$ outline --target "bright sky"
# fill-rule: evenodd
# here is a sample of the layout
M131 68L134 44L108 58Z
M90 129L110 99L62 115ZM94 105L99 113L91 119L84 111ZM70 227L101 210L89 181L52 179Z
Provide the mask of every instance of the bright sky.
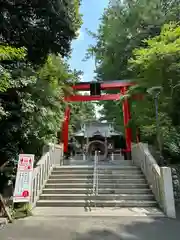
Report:
M94 76L95 63L94 59L90 59L84 63L83 58L84 58L89 45L94 43L95 40L87 34L86 29L96 33L100 22L99 19L100 19L104 9L105 8L109 5L108 4L109 0L82 0L82 4L80 10L83 15L83 24L80 30L80 33L79 38L72 43L73 52L72 53L72 57L70 61L71 68L74 69L80 70L84 72L84 76L83 74L82 79L84 81L92 81ZM98 118L100 117L99 112L100 108L95 105L96 115L97 119Z
M74 69L80 70L84 72L83 79L83 81L92 81L93 79L95 66L94 61L94 59L91 59L85 62L82 61L85 56L86 52L87 49L89 45L94 43L94 40L87 34L86 29L93 31L91 32L96 32L98 28L99 22L100 24L99 19L101 16L103 12L104 8L106 8L108 4L109 0L82 0L82 4L80 10L80 11L83 15L83 24L80 30L80 35L78 39L74 41L73 40L72 49L73 47L72 57L70 61L71 68Z

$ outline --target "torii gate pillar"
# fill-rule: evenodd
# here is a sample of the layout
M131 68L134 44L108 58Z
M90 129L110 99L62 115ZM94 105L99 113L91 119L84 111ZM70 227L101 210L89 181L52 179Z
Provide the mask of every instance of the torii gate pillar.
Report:
M63 147L65 154L68 150L68 144L69 130L69 126L70 112L70 108L68 105L65 110L64 119L62 126L61 142L60 140L61 143L62 141L64 146Z
M127 159L132 159L131 152L132 136L132 131L129 125L129 122L131 119L130 106L127 98L126 97L123 101L122 105L123 109L123 113L124 123L125 130L126 146L126 151L125 149ZM127 87L122 87L121 90L122 95L125 95L127 91Z

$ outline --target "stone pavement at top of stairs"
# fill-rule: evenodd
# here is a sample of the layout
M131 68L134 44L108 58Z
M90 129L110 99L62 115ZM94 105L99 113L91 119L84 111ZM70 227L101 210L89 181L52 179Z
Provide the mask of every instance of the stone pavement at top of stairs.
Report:
M114 217L102 216L97 217L91 216L85 217L81 216L77 217L68 216L64 217L50 216L36 216L38 215L24 219L15 221L14 224L9 224L3 228L0 232L0 240L180 240L180 220L169 219L165 217L141 216L122 216Z

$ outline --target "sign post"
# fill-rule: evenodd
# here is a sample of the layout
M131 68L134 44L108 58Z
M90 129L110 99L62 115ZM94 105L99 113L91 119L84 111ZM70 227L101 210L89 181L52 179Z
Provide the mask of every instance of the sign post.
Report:
M15 188L13 196L13 202L16 203L21 202L26 203L30 203L32 186L33 169L34 159L34 155L30 154L20 154L19 157L17 172L16 177Z

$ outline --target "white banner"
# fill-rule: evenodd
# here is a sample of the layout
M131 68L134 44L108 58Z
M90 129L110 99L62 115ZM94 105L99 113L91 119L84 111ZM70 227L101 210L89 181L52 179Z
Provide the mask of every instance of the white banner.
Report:
M13 202L30 202L31 195L32 181L33 173L34 155L30 154L20 154L19 157L18 166L17 170L16 179L15 188L13 196Z

